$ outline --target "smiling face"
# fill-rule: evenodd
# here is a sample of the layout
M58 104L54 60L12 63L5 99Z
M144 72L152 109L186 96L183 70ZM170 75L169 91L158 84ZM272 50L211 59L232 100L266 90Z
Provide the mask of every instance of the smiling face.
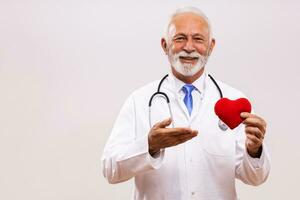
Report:
M169 27L168 34L168 42L163 37L162 42L162 46L165 52L168 56L174 75L181 79L184 78L193 80L199 78L203 72L203 69L210 54L214 46L215 41L212 38L210 41L210 33L209 26L206 21L200 16L193 13L187 13L189 12L176 15L172 20Z

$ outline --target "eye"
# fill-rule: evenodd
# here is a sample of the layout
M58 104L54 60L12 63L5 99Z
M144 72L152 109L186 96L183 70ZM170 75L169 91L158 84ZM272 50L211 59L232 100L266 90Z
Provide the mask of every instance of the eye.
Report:
M195 41L201 43L203 43L205 40L203 38L199 37L195 37L194 40Z
M182 36L181 36L174 38L174 41L177 42L181 42L185 40L186 38Z

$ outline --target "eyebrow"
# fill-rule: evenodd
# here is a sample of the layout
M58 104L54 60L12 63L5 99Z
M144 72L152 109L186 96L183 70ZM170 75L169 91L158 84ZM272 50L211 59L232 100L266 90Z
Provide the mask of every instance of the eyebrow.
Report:
M178 33L173 36L175 37L182 36L186 36L186 34L182 33Z
M183 33L178 33L174 35L174 37L183 36L187 36L187 34ZM196 33L192 35L192 37L199 36L203 38L205 38L205 36L199 33Z

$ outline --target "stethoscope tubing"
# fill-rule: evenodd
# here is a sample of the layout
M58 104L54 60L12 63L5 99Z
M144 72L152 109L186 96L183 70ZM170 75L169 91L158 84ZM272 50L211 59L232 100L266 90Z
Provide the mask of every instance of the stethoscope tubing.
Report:
M163 92L160 91L161 86L164 81L168 76L168 74L164 76L159 83L158 87L157 92L156 92L151 96L148 104L149 108L149 124L150 128L152 128L151 113L151 108L153 100L160 95L161 96L165 99L168 105L169 111L170 116L172 120L172 126L174 129L174 123L172 110L170 104L170 100L167 94ZM213 77L209 74L208 75L213 82L217 89L219 93L220 97L220 99L223 98L223 94L222 91L217 83ZM228 128L228 126L222 122L220 119L218 123L219 128L223 131L226 131Z

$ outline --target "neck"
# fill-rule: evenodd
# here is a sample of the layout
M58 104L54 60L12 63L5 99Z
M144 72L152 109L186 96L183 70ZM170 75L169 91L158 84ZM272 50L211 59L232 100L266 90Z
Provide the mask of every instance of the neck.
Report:
M201 68L197 73L192 76L185 76L179 73L172 67L171 67L173 75L178 79L187 84L191 84L195 81L202 75L204 71L204 67Z

